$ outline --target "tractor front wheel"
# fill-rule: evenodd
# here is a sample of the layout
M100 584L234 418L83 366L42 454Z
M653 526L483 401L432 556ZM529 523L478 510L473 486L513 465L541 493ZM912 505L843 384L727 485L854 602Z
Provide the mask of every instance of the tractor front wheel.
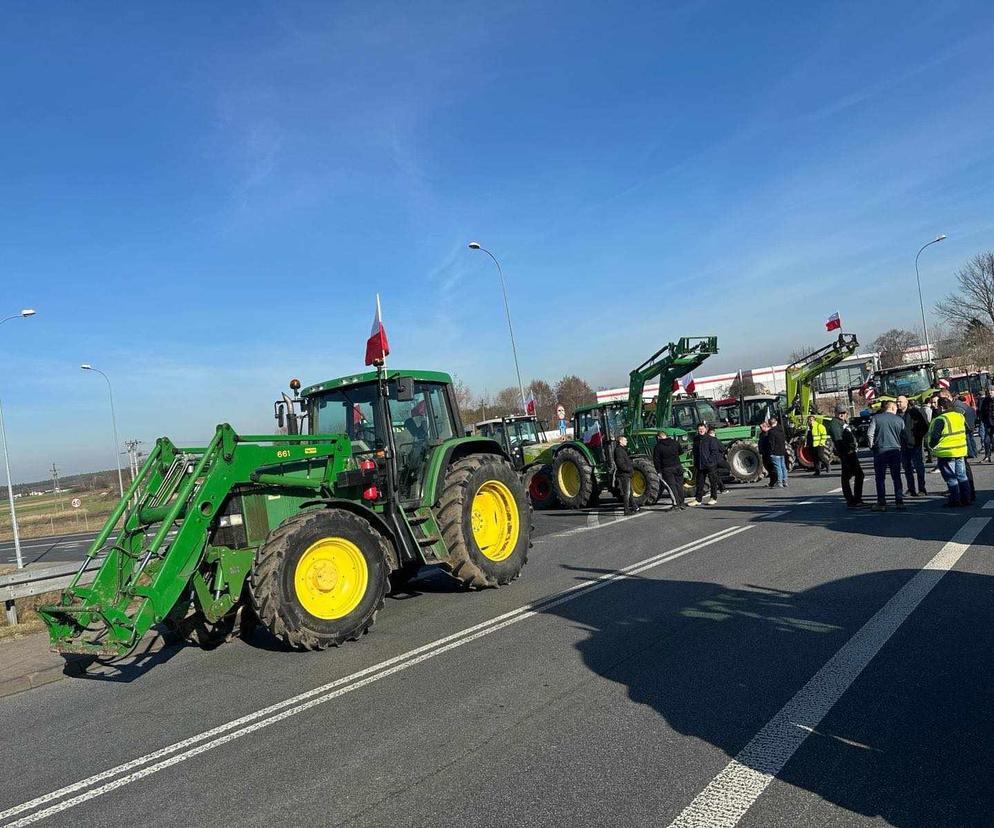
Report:
M257 553L249 583L253 604L260 621L278 638L294 648L318 650L357 639L371 628L388 588L391 552L387 539L360 516L344 509L333 508L297 513L271 532Z
M591 503L595 485L593 468L582 453L573 447L565 447L558 452L553 461L553 486L557 499L568 509L583 509Z
M554 508L557 503L556 495L553 487L552 478L553 472L551 464L546 464L539 466L534 466L526 472L524 479L532 505L537 509L545 509Z
M441 565L454 577L470 588L495 587L506 584L517 577L526 562L531 530L531 509L527 492L518 475L502 457L482 453L455 460L447 469L438 506L434 509L436 521L448 552L448 557Z
M631 481L631 497L633 504L639 507L655 503L659 496L660 488L662 482L652 463L648 458L640 457L632 457L633 470ZM621 492L616 489L615 493L616 499L621 499Z
M807 445L803 438L797 441L793 444L796 463L805 469L812 470L815 466L815 457L813 451Z
M727 452L726 458L733 478L736 482L745 483L751 483L760 480L764 473L764 469L758 447L755 443L747 440L740 440L731 444Z

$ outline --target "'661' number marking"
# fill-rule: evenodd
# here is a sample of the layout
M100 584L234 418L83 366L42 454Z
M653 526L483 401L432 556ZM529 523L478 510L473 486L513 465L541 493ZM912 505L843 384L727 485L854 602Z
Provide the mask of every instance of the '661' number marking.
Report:
M276 456L279 458L289 458L291 454L290 449L281 449L276 451Z

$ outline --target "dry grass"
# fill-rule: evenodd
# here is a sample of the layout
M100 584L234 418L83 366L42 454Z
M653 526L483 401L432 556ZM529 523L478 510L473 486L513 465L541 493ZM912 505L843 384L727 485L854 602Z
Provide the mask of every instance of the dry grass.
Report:
M99 530L119 499L117 490L110 489L91 492L77 493L65 492L16 498L15 505L21 538L27 538ZM12 539L9 514L6 510L0 510L0 541ZM77 496L82 502L80 509L73 509L70 502Z

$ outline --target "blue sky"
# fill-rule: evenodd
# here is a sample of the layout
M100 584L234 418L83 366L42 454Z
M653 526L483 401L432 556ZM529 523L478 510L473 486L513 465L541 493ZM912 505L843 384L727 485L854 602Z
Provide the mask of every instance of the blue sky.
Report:
M514 377L493 263L465 243L479 238L505 265L524 378L580 374L596 386L615 386L656 346L683 334L718 334L721 353L707 367L720 371L780 362L798 345L827 342L822 320L835 309L864 342L889 326L913 326L917 313L913 260L918 246L943 231L950 238L921 257L926 301L937 300L964 259L993 245L994 9L989 3L333 3L7 4L0 40L0 312L36 306L39 315L0 327L0 378L15 480L39 478L54 459L67 473L109 466L114 456L103 380L77 368L85 360L104 369L115 382L121 438L204 440L221 420L247 432L270 428L272 402L292 375L313 382L358 369L378 290L397 366L450 369L478 391L511 385Z

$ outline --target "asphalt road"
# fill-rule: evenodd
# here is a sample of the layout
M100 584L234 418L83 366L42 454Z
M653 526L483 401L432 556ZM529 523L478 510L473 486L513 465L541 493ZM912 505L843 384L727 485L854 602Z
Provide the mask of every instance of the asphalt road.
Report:
M73 561L82 560L91 542L96 537L97 531L83 533L21 539L21 550L24 563ZM16 563L15 547L13 541L2 541L0 545L0 563Z
M994 510L983 509L994 473L975 466L982 494L972 510L943 510L939 497L910 501L907 512L878 514L845 510L836 478L795 477L789 490L770 492L762 486L731 488L718 506L677 513L651 511L623 521L611 511L536 514L537 539L523 577L503 590L461 594L438 575L417 582L412 592L389 600L371 633L358 642L323 653L286 652L264 634L209 651L175 647L111 675L69 680L0 700L3 770L0 786L0 826L275 824L390 826L609 826L989 825L994 804L992 698L994 668Z

